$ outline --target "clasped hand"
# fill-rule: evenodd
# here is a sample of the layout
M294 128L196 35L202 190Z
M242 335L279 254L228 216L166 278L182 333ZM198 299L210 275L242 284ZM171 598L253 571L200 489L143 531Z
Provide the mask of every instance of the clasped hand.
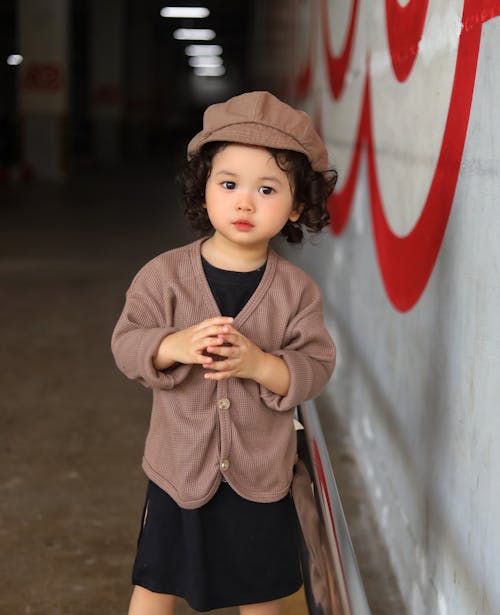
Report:
M227 317L218 317L205 320L198 324L169 335L162 340L153 362L156 369L166 369L175 363L192 364L199 364L208 371L204 378L212 380L220 380L231 377L250 378L257 380L265 362L266 353L261 350L250 340L232 326L233 318Z

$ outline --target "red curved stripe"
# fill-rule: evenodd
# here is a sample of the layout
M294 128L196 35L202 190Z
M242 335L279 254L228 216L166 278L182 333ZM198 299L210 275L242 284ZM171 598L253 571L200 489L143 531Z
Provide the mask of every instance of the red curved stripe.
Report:
M369 120L369 111L366 107L369 103L368 97L364 96L360 117L360 123L358 129L358 134L351 161L347 178L341 191L337 191L333 193L329 200L330 222L332 231L337 235L342 233L348 222L354 196L354 192L356 187L362 150L367 132L367 120Z
M467 130L474 87L481 35L481 23L500 14L500 0L482 0L481 7L473 0L465 0L462 19L464 25L460 38L450 104L441 148L433 179L421 214L415 226L407 236L399 237L393 233L386 219L379 187L375 161L375 148L371 120L370 80L367 78L355 152L344 190L331 199L332 231L339 233L345 228L351 207L359 166L360 151L363 143L367 146L371 209L375 243L384 286L391 302L399 311L406 311L412 308L423 293L436 261L443 238L453 201Z
M322 35L327 63L330 88L333 96L336 99L340 98L344 88L345 82L345 78L352 54L353 43L359 9L359 0L353 0L347 38L342 53L338 56L333 56L330 44L330 33L327 0L322 0L321 5L321 13Z
M300 101L307 97L310 91L311 84L312 80L311 60L309 55L308 60L303 72L299 76L297 80L296 86L296 90L297 100ZM310 54L310 50L308 53Z
M378 258L385 288L389 297L396 309L406 311L413 307L423 292L433 269L443 238L453 201L467 129L473 90L481 32L479 28L461 36L460 50L457 60L453 92L440 153L435 172L423 210L415 226L409 234L403 237L396 236L389 227L384 211L377 178L371 126L369 131L368 162L373 229Z
M368 164L374 237L384 285L389 297L396 309L406 311L413 307L423 293L433 269L442 243L453 201L464 147L473 95L481 35L481 26L461 31L455 74L450 103L442 144L435 172L423 210L415 226L406 237L398 237L391 231L386 219L377 180L371 125L368 134ZM463 12L463 24L472 23L478 7L473 0L465 0Z
M397 0L385 0L386 16L386 23L389 47L394 73L399 82L403 82L408 78L418 53L418 45L421 38L428 7L428 0L412 0L405 6L401 6Z
M306 63L303 70L299 75L296 81L295 88L296 100L300 101L306 98L310 92L312 81L312 49L314 37L314 32L313 32L315 21L315 14L313 8L311 8L311 14L309 30L309 38Z

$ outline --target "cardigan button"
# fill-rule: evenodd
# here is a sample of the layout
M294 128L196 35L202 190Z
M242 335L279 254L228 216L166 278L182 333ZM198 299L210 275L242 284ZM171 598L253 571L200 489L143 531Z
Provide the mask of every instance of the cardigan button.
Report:
M225 471L229 469L230 464L229 460L226 459L222 461L220 465L220 469L223 471Z
M221 398L218 402L218 405L219 409L224 410L228 410L230 407L231 403L229 399L225 398Z

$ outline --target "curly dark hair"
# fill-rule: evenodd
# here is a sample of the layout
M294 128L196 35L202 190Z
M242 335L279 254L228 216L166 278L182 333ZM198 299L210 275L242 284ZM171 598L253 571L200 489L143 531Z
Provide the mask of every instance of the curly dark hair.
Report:
M329 224L328 199L334 189L337 179L337 172L333 169L323 172L317 172L313 170L306 156L302 153L284 149L265 148L270 152L279 168L287 174L293 193L294 203L303 207L297 222L288 221L280 232L289 243L300 243L303 239L303 227L312 232L317 232ZM210 173L214 156L229 143L225 142L209 142L202 146L199 151L186 163L177 176L177 180L180 185L184 204L184 211L193 229L201 236L214 232L204 205L206 183Z

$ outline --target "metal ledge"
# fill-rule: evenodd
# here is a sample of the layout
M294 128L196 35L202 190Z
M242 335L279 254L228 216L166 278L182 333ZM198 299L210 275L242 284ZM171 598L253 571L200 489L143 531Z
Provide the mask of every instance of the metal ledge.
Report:
M313 481L315 512L312 507L304 509L299 515L304 535L303 554L304 582L310 615L371 615L347 525L316 407L313 401L307 401L298 409L299 419L304 426L304 432L298 432L299 456L306 466ZM316 546L313 540L307 538L306 533L314 533L316 537ZM318 521L314 520L318 512Z

